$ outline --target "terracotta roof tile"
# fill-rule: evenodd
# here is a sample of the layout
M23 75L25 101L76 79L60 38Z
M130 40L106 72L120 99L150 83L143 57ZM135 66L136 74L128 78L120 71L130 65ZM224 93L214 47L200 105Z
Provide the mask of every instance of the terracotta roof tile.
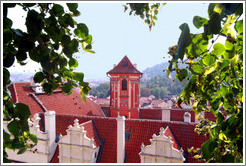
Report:
M143 74L138 70L136 69L128 58L127 56L123 56L125 57L111 70L106 73L109 74Z
M88 99L87 98L85 103L83 103L79 93L75 90L72 91L74 92L70 95L65 95L64 93L60 92L55 92L51 95L43 94L35 94L37 98L47 110L51 110L56 112L57 114L72 115L81 115L100 116L104 116L102 111L98 105L92 101ZM16 95L16 98L18 98L18 102L24 103L28 105L32 115L39 112L45 112L45 111L36 99L28 94L34 94L34 91L29 87L26 87L31 83L28 82L24 83L13 83L13 86L14 84L16 90L14 92L12 87L10 85L10 90L12 94Z
M162 118L162 110L160 109L140 109L140 119L150 119L161 120Z
M153 134L159 135L161 126L165 128L169 125L169 129L166 134L172 136L172 140L175 140L174 146L178 148L180 143L182 148L186 151L193 146L196 148L200 146L203 142L207 140L208 138L197 134L193 131L196 125L195 123L171 122L157 120L153 120L127 119L125 125L125 131L129 132L131 133L129 141L125 141L125 148L127 156L126 161L128 163L140 163L140 158L139 153L141 150L141 144L144 143L144 145L149 145ZM91 119L94 123L98 132L100 139L105 139L105 140L102 152L101 161L103 163L117 163L117 122L115 118L98 117L86 116L64 115L59 115L59 113L56 117L56 129L58 133L66 134L66 130L68 125L73 124L74 119L78 119L80 123L89 122ZM192 154L188 154L188 162L200 162L193 158ZM59 156L57 153L55 157Z
M173 121L182 121L183 123L184 119L184 114L185 112L189 112L191 115L191 122L195 122L195 112L190 110L180 109L171 109L170 114L170 120Z
M81 126L83 126L85 131L87 131L86 134L87 137L91 139L93 138L94 140L95 147L96 145L97 147L100 146L100 142L98 136L96 132L96 129L94 125L93 127L93 123L92 120L89 120L89 121L82 123Z

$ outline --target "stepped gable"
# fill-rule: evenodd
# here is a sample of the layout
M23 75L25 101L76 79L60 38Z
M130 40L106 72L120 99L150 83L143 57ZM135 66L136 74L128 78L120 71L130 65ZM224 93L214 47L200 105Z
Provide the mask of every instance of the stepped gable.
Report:
M98 132L95 125L94 124L92 120L88 120L90 121L84 122L79 126L83 126L85 131L86 131L86 136L91 139L93 138L94 140L94 145L97 147L101 145L101 142L99 137ZM51 161L51 163L59 163L59 157L58 159L59 153L59 146L57 146L55 153ZM62 132L58 132L56 133L61 133L63 136L67 134L63 129ZM60 129L62 128L58 128L56 129ZM80 120L79 123L81 123Z
M143 74L138 70L136 69L128 58L127 56L123 56L125 57L111 70L106 73L109 74Z
M172 137L172 141L174 141L174 148L180 149L182 147L185 153L187 153L187 149L192 147L196 148L200 147L202 143L206 141L208 138L198 134L193 131L196 125L195 123L171 122L156 120L129 119L126 119L125 124L125 131L131 134L130 135L129 140L126 140L125 143L126 163L141 163L139 154L141 151L141 144L144 143L144 145L149 145L152 138L153 134L159 135L160 129L162 127L166 130L165 134ZM66 115L56 114L56 129L57 133L60 133L65 136L67 127L72 124L75 119L79 119L79 123L83 123L92 120L98 132L99 138L105 142L102 148L102 153L100 162L105 163L117 163L117 123L116 118L85 116ZM192 163L192 162L196 163L200 161L194 159L192 154L187 154L189 155L184 155L188 158L187 162ZM59 154L59 150L58 149L52 161L59 161L57 158Z
M15 103L16 101L27 104L29 107L30 111L32 115L39 112L44 112L47 110L51 110L56 112L56 114L73 115L79 115L100 116L104 116L103 112L102 111L98 105L92 101L86 98L86 102L84 103L83 103L81 98L79 92L73 89L73 93L71 95L67 95L60 91L57 91L50 95L43 93L36 93L28 86L30 86L30 82L26 82L24 83L13 83L9 88L13 97L13 102Z
M80 124L92 120L95 126L98 133L99 137L104 143L102 150L101 158L100 162L105 163L116 163L117 161L117 122L115 118L108 118L89 116L85 116L65 115L57 114L56 117L56 133L61 133L62 135L66 135L66 130L68 126L72 124L75 119L78 119ZM59 155L59 150L57 150L52 160L54 161L58 161L60 160L56 159Z

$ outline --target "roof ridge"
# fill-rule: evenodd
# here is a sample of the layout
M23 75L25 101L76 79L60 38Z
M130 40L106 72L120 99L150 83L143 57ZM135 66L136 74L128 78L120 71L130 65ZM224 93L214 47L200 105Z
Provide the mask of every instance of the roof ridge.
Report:
M13 94L15 94L16 102L14 103L18 103L18 99L17 92L14 81L13 83L12 86L13 84L13 89L15 93Z

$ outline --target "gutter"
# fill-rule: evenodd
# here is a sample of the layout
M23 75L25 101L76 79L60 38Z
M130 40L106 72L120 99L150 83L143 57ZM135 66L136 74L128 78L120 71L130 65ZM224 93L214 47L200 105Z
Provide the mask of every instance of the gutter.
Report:
M44 111L44 112L48 112L48 111L41 101L40 101L34 93L27 93L27 95L32 97L41 107Z

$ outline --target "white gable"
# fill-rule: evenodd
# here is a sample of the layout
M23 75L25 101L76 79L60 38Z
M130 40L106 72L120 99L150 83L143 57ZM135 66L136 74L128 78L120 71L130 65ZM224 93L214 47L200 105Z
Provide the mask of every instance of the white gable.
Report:
M151 144L146 146L143 143L141 146L141 151L139 154L141 158L141 163L179 163L184 161L186 159L184 159L182 150L175 149L173 146L173 143L175 142L172 141L170 135L169 137L165 136L166 129L165 131L164 128L160 128L160 132L158 136L154 134L153 133L152 139L150 139Z

